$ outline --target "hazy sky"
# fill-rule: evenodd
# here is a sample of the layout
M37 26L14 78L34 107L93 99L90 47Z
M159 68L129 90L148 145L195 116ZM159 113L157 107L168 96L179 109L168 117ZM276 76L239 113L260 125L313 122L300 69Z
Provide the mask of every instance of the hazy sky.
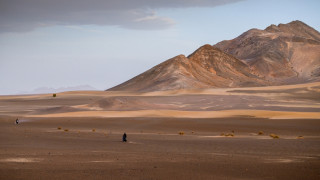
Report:
M287 23L294 20L300 20L320 31L320 0L165 0L0 0L0 94L13 94L23 91L29 91L43 86L56 88L70 86L89 85L102 90L109 88L125 81L170 58L180 54L188 55L204 44L214 44L222 40L231 39L252 28L264 29L271 24Z

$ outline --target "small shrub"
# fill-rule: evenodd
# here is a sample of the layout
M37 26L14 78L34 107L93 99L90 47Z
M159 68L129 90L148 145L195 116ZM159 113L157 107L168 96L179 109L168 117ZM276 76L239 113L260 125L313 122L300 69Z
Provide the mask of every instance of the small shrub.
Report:
M93 129L92 128L92 132L95 132L97 130Z
M219 135L224 136L225 136L225 133L222 133Z
M59 127L56 129L60 130L63 128Z
M280 137L278 135L274 134L270 134L270 138L271 137L274 139L278 139Z
M177 134L182 135L186 134L182 131L181 131Z
M56 97L56 94L53 94L53 97Z
M258 134L259 135L263 135L265 133L263 131L259 131Z
M65 133L66 132L70 131L68 129L64 129Z

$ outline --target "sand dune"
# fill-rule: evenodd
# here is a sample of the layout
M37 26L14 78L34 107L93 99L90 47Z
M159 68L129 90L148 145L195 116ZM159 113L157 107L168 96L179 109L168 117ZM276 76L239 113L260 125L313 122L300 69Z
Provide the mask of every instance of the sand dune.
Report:
M250 110L236 110L214 111L185 111L163 110L143 110L139 111L83 111L75 112L59 113L39 115L29 115L25 117L158 117L189 118L220 118L229 117L246 116L258 118L281 119L320 119L320 112L296 112L274 111Z
M244 88L193 89L151 92L144 93L126 92L84 91L79 91L58 93L55 99L52 94L21 96L0 96L0 111L2 115L14 115L18 113L19 116L38 117L82 117L141 117L145 116L150 117L188 117L205 118L241 116L247 116L273 118L282 118L286 117L295 118L312 118L318 118L318 114L313 114L320 111L320 82L314 83L279 86Z

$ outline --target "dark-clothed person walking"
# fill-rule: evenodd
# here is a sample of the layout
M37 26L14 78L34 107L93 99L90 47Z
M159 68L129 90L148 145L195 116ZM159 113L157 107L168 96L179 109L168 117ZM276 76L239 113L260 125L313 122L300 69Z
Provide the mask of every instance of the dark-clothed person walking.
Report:
M125 132L123 135L122 141L124 142L127 142L127 136Z

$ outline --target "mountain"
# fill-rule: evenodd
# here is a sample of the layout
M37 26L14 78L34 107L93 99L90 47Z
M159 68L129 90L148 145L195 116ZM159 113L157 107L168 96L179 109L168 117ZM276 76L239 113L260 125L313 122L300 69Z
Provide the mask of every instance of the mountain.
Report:
M252 29L231 40L226 40L213 45L204 45L187 57L180 55L166 61L135 77L119 85L108 90L114 91L157 91L179 89L193 89L219 87L238 87L261 86L302 83L313 81L320 81L320 33L304 23L300 21L294 21L287 24L271 25L264 30Z
M320 33L304 23L300 21L294 21L287 24L271 25L264 30L252 29L244 33L235 39L223 41L213 46L222 50L226 53L230 54L248 64L255 73L264 78L270 81L274 84L286 84L306 82L311 81L315 81L320 79Z
M108 90L117 91L117 90L128 91L156 91L178 89L200 88L221 87L231 87L254 86L258 86L265 85L267 82L252 73L248 65L230 55L223 52L221 50L210 45L204 45L187 57L183 55L179 55L162 63L139 75L130 80Z

